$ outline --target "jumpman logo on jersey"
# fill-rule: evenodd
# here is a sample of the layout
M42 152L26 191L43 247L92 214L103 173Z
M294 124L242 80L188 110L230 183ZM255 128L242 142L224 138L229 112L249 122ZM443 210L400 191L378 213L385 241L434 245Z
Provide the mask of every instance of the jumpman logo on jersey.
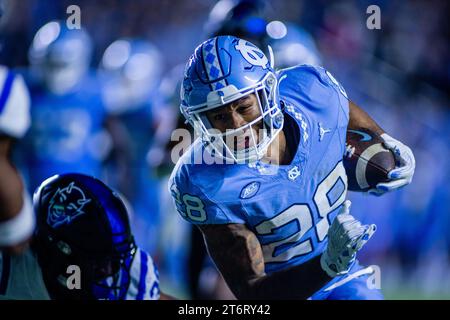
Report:
M332 130L328 129L324 129L322 126L322 123L319 122L319 141L322 141L325 134L330 132Z

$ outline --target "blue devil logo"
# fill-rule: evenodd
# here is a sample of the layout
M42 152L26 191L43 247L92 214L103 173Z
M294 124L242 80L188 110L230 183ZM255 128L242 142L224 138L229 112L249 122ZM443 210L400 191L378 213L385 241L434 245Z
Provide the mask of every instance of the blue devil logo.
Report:
M81 215L85 213L83 210L84 206L92 200L87 198L81 189L75 186L75 182L71 182L67 187L61 189L59 188L52 197L49 204L47 222L51 227L55 228L65 224L69 224L72 220Z

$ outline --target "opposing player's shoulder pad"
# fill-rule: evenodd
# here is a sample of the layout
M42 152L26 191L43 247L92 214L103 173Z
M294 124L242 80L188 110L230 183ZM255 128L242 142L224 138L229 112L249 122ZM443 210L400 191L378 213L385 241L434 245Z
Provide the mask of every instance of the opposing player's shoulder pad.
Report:
M239 214L239 210L234 210L232 204L223 205L216 200L220 197L221 186L223 185L223 179L220 174L216 174L218 167L214 168L213 165L201 164L196 164L189 162L192 158L192 153L195 147L189 149L177 163L173 171L169 180L168 187L178 213L187 221L194 224L217 224L240 223L245 223L243 217Z
M0 129L0 133L16 138L20 138L24 136L30 125L30 98L28 90L21 75L15 73L4 66L0 66Z

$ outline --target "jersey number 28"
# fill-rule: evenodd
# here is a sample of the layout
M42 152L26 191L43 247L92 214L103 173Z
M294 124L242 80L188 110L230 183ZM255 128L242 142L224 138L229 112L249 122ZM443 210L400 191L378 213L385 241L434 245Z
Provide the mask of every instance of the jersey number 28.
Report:
M302 239L305 234L313 227L313 217L310 207L306 204L294 204L271 219L262 222L255 227L257 234L263 236L273 235L275 231L295 221L298 223L299 231L286 238L277 241L262 245L264 256L265 263L282 262L287 261L295 257L307 254L313 251L311 236L307 239ZM319 220L315 225L316 234L319 242L323 241L327 234L330 224L328 215L337 208L345 201L347 186L347 178L343 164L340 161L336 166L321 183L317 187L313 199L319 215ZM330 203L327 195L340 178L344 184L344 191L334 203Z

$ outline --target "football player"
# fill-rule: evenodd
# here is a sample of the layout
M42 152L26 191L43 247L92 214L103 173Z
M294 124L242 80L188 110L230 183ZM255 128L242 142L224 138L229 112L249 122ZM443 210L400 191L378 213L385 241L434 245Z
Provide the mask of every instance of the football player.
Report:
M265 3L260 1L251 1L243 0L238 1L220 0L211 11L207 22L205 26L205 30L213 33L206 38L222 35L232 35L249 41L261 48L267 48L270 46L276 59L277 68L283 68L303 64L320 65L320 55L316 47L313 37L305 30L299 26L293 23L278 21L270 21L265 13ZM190 276L192 280L190 282L193 289L193 296L197 296L199 291L197 285L201 270L204 266L203 260L207 254L202 235L197 228L192 228L189 265L190 263ZM217 279L221 285L216 287L223 288L222 279L218 276ZM208 297L215 296L207 292ZM207 265L213 264L208 260Z
M107 129L109 124L108 117L101 100L101 91L96 77L89 72L93 44L90 37L85 29L68 29L64 21L51 21L40 28L34 37L29 50L30 72L26 77L31 96L31 126L28 133L18 146L18 157L28 186L28 190L32 193L43 180L58 173L65 172L78 172L101 177L103 162L110 153L111 149L119 140L114 138Z
M11 255L6 252L0 251L0 299L63 299L154 300L160 298L158 272L150 256L136 246L130 227L127 208L121 197L99 180L82 174L65 174L54 176L44 181L36 191L33 198L34 209L36 216L36 228L30 249L19 255Z
M374 269L362 267L356 259L356 254L375 232L375 225L363 225L350 214L350 202L346 201L347 177L342 162L345 146L347 128L367 128L381 135L387 147L394 151L398 166L388 174L391 181L379 185L372 192L379 194L402 187L411 182L415 167L414 156L408 147L388 135L361 109L349 100L344 89L332 75L323 68L305 65L273 71L273 56L269 60L260 49L248 41L231 36L220 36L208 40L198 46L186 66L181 93L181 111L200 137L178 162L169 181L169 187L178 211L183 218L199 227L203 234L210 254L236 298L291 299L382 299L379 288L367 284Z

